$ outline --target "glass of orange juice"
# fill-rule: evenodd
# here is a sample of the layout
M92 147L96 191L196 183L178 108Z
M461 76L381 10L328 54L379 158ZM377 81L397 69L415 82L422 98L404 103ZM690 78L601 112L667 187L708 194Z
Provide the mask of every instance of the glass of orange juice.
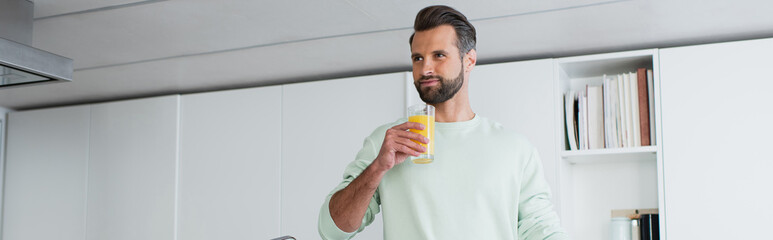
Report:
M434 106L426 104L418 104L409 107L407 113L408 117L408 121L420 123L426 127L422 130L412 129L409 131L421 134L429 139L429 143L425 144L414 140L413 141L418 143L425 147L428 149L417 157L410 157L413 162L417 164L427 164L433 162L434 158L434 148L435 118L435 110Z

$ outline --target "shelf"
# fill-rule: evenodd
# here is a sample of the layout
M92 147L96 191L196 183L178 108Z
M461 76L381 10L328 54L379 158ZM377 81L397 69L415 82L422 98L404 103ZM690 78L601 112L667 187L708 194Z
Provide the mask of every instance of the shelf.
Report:
M572 150L574 151L567 150L560 152L561 158L573 164L596 163L600 163L620 161L634 161L651 159L655 160L655 155L657 151L657 146L644 146L646 147L624 148L598 149L588 150Z

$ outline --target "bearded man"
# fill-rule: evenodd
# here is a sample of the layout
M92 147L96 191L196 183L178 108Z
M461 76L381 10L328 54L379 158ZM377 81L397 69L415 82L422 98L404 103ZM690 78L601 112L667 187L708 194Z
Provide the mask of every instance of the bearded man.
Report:
M536 150L523 135L504 129L500 124L476 114L471 108L468 96L469 76L476 63L476 30L461 13L447 6L430 6L420 11L415 20L414 33L409 39L413 70L414 84L423 101L435 107L435 161L430 164L415 164L405 161L408 156L417 156L426 150L420 143L429 143L427 138L408 129L424 129L424 125L403 119L377 128L365 141L355 160L346 167L342 183L331 192L321 209L319 217L319 229L322 239L349 239L372 223L377 213L382 212L384 227L384 240L479 239L515 240L520 239L568 239L550 202L550 189L544 178L541 161Z

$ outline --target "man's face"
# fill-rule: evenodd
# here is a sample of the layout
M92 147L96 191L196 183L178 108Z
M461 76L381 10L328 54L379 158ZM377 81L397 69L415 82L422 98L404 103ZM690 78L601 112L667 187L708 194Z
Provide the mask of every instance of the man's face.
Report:
M449 25L442 25L432 29L415 33L411 47L412 55L414 84L422 100L427 103L432 104L444 102L454 96L461 88L463 84L464 78L463 64L456 43L456 36L454 28Z

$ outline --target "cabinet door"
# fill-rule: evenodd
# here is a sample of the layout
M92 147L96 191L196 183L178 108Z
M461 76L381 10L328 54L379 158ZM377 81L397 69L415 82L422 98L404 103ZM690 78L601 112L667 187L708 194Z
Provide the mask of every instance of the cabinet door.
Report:
M771 90L773 86L770 55L773 51L773 39L749 41L664 49L660 52L664 176L665 182L666 232L668 239L753 239L769 235L767 230L773 223L773 189L770 185L773 181L773 163L770 156L771 137L773 133L773 109L770 105Z
M109 239L114 240L168 240L174 238L175 191L176 183L178 107L179 95L99 104L92 106L90 141L90 155L88 175L87 224L87 240Z
M529 140L538 150L542 161L546 179L552 189L554 207L559 207L556 169L555 114L553 67L553 60L540 60L476 66L470 77L469 90L471 107L476 113L500 123L506 128L511 129L526 136Z
M48 239L81 240L85 238L86 190L87 168L89 145L89 106L70 107L10 113L8 121L7 147L3 215L3 239L9 240L34 239Z
M280 203L281 103L281 86L188 95L182 96L181 111L180 163L178 239L183 240L204 239L268 239L279 237Z
M404 73L397 73L335 80L287 85L283 86L282 143L282 217L281 228L282 235L291 235L299 239L319 239L317 225L319 210L330 191L341 182L343 172L347 164L353 161L356 154L362 146L363 140L378 126L392 122L404 116L405 93ZM358 235L358 239L381 239L383 234L380 214L371 225Z

